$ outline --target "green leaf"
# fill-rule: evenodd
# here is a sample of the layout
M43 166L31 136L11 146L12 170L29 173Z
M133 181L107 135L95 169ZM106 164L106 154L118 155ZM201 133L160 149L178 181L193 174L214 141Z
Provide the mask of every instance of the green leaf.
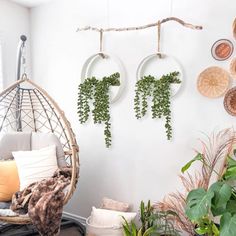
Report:
M212 200L211 210L214 217L215 216L222 215L226 210L227 202L229 201L232 194L232 190L231 186L226 183L222 182L215 182L209 189L209 191L213 192L214 196Z
M227 158L227 163L229 167L236 166L236 160L235 160L228 155ZM234 151L235 153L235 150Z
M188 195L187 197L187 201L186 214L191 221L196 221L203 217L207 215L211 206L211 201L214 195L215 194L211 191L206 192L203 188L199 188L199 189L192 190Z
M198 160L202 160L202 154L200 153L198 153L194 158L182 167L181 172L183 173L189 169L191 167L192 163L193 163Z
M228 212L232 214L236 214L236 200L229 200L226 207L227 211Z
M132 236L136 236L137 235L137 231L136 226L133 222L131 222Z
M212 231L214 234L214 236L219 236L220 234L218 227L214 224L212 226Z
M202 228L204 227L199 227L195 229L195 232L200 235L203 235L209 232L209 228L207 227Z
M220 224L220 236L234 236L236 232L236 215L233 215L233 217L230 213L226 213L221 217Z
M155 232L156 228L155 230L155 227L152 227L148 229L144 232L143 236L148 236Z
M142 236L142 228L140 228L138 232L138 236Z
M232 166L227 168L223 177L225 180L235 180L236 178L236 166Z

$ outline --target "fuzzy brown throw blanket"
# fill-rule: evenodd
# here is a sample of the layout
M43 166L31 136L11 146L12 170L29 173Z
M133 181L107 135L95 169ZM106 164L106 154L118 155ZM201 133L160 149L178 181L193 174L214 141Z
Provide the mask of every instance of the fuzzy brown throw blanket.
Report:
M63 190L66 186L70 184L71 174L71 168L62 168L64 169L57 170L51 178L43 180L39 182L34 183L30 185L22 191L15 193L12 199L12 203L11 208L14 212L21 214L28 214L32 222L42 236L54 236L59 235L60 229L60 224L62 215L63 207L63 202L65 195L63 192Z

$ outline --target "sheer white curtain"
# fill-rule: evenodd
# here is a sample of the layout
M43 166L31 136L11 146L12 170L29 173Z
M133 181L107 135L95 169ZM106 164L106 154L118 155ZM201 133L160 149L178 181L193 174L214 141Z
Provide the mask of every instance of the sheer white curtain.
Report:
M2 55L2 42L0 38L0 91L4 90L3 89L3 70L2 69L3 65L2 60L3 56Z

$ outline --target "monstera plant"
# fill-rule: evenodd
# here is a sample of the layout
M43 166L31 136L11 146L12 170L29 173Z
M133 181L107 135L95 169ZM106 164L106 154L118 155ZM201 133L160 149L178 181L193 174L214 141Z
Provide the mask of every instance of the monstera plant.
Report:
M119 77L120 79L120 73L114 73L108 77L104 77L100 80L95 77L85 79L85 81L79 85L78 101L77 106L79 118L80 123L83 124L88 120L90 111L91 111L90 105L92 100L93 106L92 112L93 118L94 123L98 123L99 124L104 123L105 125L104 134L105 138L106 148L111 146L111 138L110 107L110 103L109 88L112 86L119 86L120 84Z
M215 170L213 170L218 177L218 181L211 184L207 190L203 188L198 188L191 191L189 193L186 200L187 203L186 208L186 214L189 219L195 224L195 231L198 235L217 236L231 236L236 235L236 189L235 185L236 175L236 163L235 159L228 155L226 160L226 164L222 175ZM196 157L185 165L182 169L182 172L184 172L191 166L193 162L198 161L203 162L203 165L210 167L204 160L203 154L198 153Z

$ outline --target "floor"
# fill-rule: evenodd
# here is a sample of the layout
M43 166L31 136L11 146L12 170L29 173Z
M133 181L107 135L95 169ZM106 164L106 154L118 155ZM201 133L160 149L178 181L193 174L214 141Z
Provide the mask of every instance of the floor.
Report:
M32 225L15 225L5 224L0 227L0 235L3 236L40 236ZM67 218L63 218L62 220L61 227L61 231L59 235L60 236L84 236L85 234L85 227L75 220Z

